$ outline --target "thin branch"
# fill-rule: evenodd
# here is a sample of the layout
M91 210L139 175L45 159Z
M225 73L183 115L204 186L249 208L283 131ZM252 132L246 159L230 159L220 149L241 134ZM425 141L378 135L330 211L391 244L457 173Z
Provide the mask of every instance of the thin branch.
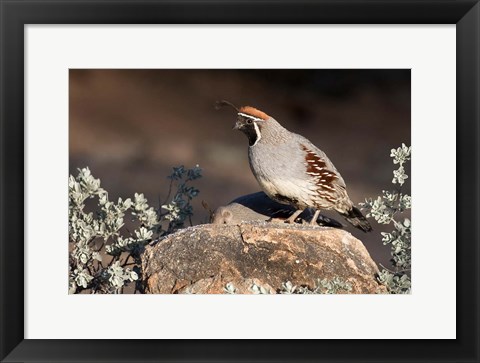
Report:
M411 271L411 269L404 269L395 271L388 268L383 265L384 264L379 263L380 266L384 269L393 274L397 274Z
M112 258L109 264L108 265L109 268L113 263L117 257L118 256L112 256Z
M166 197L164 203L160 204L159 207L159 211L161 210L161 206L166 204L168 201L170 197L172 191L174 180L175 179L171 179L168 192Z
M125 267L126 266L129 259L132 255L131 252L130 252L122 265L122 267Z

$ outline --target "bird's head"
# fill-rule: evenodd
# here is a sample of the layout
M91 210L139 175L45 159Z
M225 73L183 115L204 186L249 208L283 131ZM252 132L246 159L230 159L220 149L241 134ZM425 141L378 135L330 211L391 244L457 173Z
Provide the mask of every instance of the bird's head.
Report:
M256 145L262 137L262 128L264 128L270 118L267 114L253 107L249 106L245 106L238 108L230 102L226 101L218 101L216 104L216 108L218 109L224 106L229 106L233 108L237 113L237 119L233 129L241 131L246 135L249 141L249 145L252 146Z

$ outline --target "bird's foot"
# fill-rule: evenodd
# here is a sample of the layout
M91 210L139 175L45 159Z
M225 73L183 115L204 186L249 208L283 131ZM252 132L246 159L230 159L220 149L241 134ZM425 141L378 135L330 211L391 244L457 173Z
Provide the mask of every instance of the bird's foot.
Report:
M292 214L289 218L285 220L285 223L293 224L297 218L302 212L304 210L297 210L296 212Z
M317 209L314 214L311 220L310 221L310 225L313 226L318 226L317 222L320 212L320 211L321 210Z

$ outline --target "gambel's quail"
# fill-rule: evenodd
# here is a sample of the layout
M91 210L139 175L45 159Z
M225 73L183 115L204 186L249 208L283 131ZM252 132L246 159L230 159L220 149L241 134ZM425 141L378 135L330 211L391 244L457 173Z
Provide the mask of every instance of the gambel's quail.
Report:
M237 119L234 129L242 131L247 137L249 142L248 155L251 169L263 191L272 199L280 203L290 205L297 209L285 222L292 223L307 208L312 208L316 210L310 222L315 225L321 209L327 210L331 209L335 210L354 226L366 232L372 229L369 223L358 208L354 206L347 193L345 182L325 153L318 148L303 136L290 132L279 124L274 118L255 108L248 106L238 108L229 102L225 101L218 101L217 108L227 105L233 107L237 113Z

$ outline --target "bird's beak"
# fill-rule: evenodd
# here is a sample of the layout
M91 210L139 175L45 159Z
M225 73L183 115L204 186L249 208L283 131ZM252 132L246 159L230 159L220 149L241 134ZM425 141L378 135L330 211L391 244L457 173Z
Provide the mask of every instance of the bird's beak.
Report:
M240 121L236 121L235 125L233 126L233 130L240 130L243 125L242 124Z

